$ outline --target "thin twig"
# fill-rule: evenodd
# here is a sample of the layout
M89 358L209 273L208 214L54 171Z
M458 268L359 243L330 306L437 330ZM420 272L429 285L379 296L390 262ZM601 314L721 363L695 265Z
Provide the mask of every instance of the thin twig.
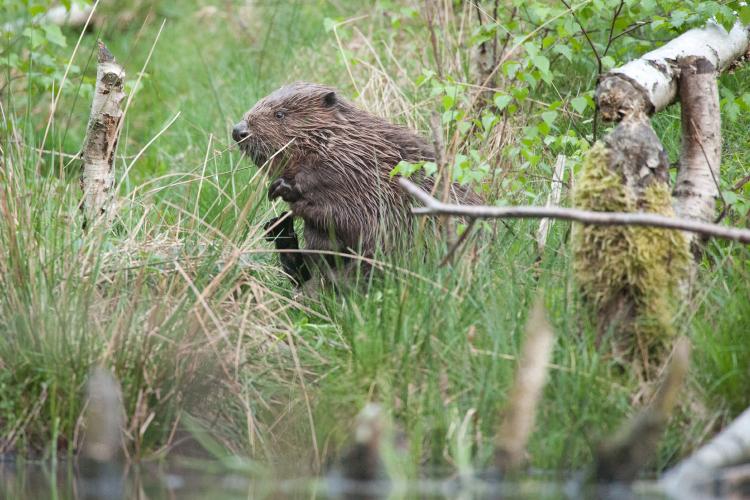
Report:
M407 179L401 177L398 182L407 192L426 205L422 208L413 208L412 213L418 215L448 215L479 218L551 218L573 221L588 224L609 226L614 225L626 225L681 230L724 239L750 244L750 230L672 217L649 213L598 212L578 209L558 207L510 206L472 206L444 203L434 198Z
M602 59L592 41L587 31L576 15L575 12L565 0L560 0L570 12L573 18L580 28L584 36L591 48L597 61L597 77L601 75L603 71L603 66ZM598 133L598 109L595 109L592 127L592 134L593 142L596 142ZM614 27L614 19L612 24Z
M740 191L746 184L750 183L750 174L748 174L737 182L733 187L733 191Z
M602 56L606 56L609 50L614 39L613 37L615 25L616 21L619 16L624 5L624 0L621 0L612 18L609 32L608 37L608 41Z
M435 30L433 14L433 10L431 6L431 0L425 0L426 18L428 24L428 28L430 32L430 38L438 76L442 81L443 74L441 58L438 45L437 36Z
M460 236L449 249L446 255L440 263L440 268L452 261L452 259L458 248L460 248L465 241L468 237L472 230L476 220L472 218L468 222L466 227L464 231Z
M584 36L591 48L597 61L598 67L598 73L601 74L602 70L602 62L601 58L590 37L587 31L580 21L576 15L574 11L566 0L560 0L570 12L573 18L580 28Z

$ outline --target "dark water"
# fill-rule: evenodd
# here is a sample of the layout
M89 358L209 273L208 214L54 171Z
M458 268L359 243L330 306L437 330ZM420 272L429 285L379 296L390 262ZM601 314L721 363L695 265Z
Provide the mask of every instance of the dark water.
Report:
M160 465L138 466L85 465L59 462L55 465L47 463L20 464L16 463L0 463L0 498L5 499L175 499L306 498L491 498L546 499L595 498L623 499L627 498L650 499L666 498L646 482L632 489L612 488L582 491L574 486L574 482L559 483L533 479L510 483L493 483L474 479L462 481L456 478L407 482L390 482L356 483L333 477L322 479L289 479L255 478L246 473L223 471L209 465L184 467Z

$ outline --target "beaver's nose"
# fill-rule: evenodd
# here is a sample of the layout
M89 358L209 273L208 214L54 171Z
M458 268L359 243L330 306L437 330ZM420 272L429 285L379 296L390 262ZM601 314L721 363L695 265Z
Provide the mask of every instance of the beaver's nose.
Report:
M235 141L239 143L245 140L249 137L250 133L248 127L244 121L235 125L232 132L232 136Z

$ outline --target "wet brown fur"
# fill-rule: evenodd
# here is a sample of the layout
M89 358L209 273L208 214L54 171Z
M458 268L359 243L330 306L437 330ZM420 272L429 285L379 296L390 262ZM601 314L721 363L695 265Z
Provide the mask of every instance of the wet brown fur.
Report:
M333 88L318 84L299 82L283 87L262 99L248 112L238 126L245 125L250 136L240 142L240 146L259 166L268 163L273 172L280 172L280 178L295 191L294 196L284 197L290 204L293 215L303 218L305 247L309 249L343 251L352 250L371 257L378 247L388 252L411 231L412 218L409 212L412 201L389 173L402 159L411 162L435 160L434 147L421 136L405 127L392 124L381 118L358 108L338 95ZM480 201L477 195L457 185L453 185L454 201L475 204ZM426 191L433 188L433 179L422 176L416 179Z

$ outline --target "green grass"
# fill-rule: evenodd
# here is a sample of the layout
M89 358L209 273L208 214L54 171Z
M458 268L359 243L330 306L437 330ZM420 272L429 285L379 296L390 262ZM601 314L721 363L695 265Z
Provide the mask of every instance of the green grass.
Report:
M310 300L300 299L281 274L276 259L262 237L262 225L279 207L265 201L266 177L229 146L231 125L261 96L291 79L317 80L336 85L355 98L334 34L325 30L324 19L368 12L366 6L337 2L258 2L246 20L238 11L201 11L202 2L158 3L150 11L136 2L119 12L110 7L104 22L84 37L75 65L88 68L77 98L78 74L63 98L44 149L75 155L84 137L94 64L87 64L97 35L102 37L135 82L165 17L166 23L130 108L118 151L119 215L112 232L83 234L78 206L78 164L56 154L37 155L48 114L49 96L19 85L1 95L5 116L0 177L0 372L0 447L30 458L74 454L80 441L84 381L95 363L111 368L123 385L131 456L148 459L186 451L186 419L207 430L220 449L297 472L335 457L350 437L352 418L367 401L379 401L407 436L412 475L420 465L453 467L462 464L456 449L470 448L476 467L491 462L493 436L506 401L529 307L541 293L557 335L552 366L529 449L533 465L546 469L573 470L589 462L594 446L649 399L639 382L593 345L594 332L575 285L568 241L569 223L555 222L543 259L536 261L536 221L516 221L487 228L454 265L439 266L448 246L427 229L407 256L380 256L384 267L367 286ZM694 344L690 384L653 465L661 469L696 445L721 423L747 407L746 383L749 374L750 270L748 249L734 244L710 243L694 297L674 320L679 331L689 336ZM429 63L423 25L390 36L386 23L374 16L357 22L394 81L367 83L369 67L362 62L351 69L367 104L382 111L377 96L400 84L407 103L395 119L423 125L437 103L412 81ZM725 124L727 184L746 173L747 123ZM655 121L673 159L679 147L679 114L671 109ZM133 156L179 112L179 116L121 179ZM525 187L539 203L545 198L549 183L530 178ZM394 56L413 76L401 74L386 53L387 42L403 50ZM351 33L342 43L346 51L368 55ZM590 78L571 67L571 87ZM470 413L470 432L461 436L456 429ZM725 77L724 85L739 89L741 78ZM538 151L550 163L555 156L547 149ZM508 177L520 166L509 159ZM68 52L77 33L68 33ZM528 200L515 191L508 198ZM117 16L134 15L127 24ZM244 255L232 261L233 249Z

